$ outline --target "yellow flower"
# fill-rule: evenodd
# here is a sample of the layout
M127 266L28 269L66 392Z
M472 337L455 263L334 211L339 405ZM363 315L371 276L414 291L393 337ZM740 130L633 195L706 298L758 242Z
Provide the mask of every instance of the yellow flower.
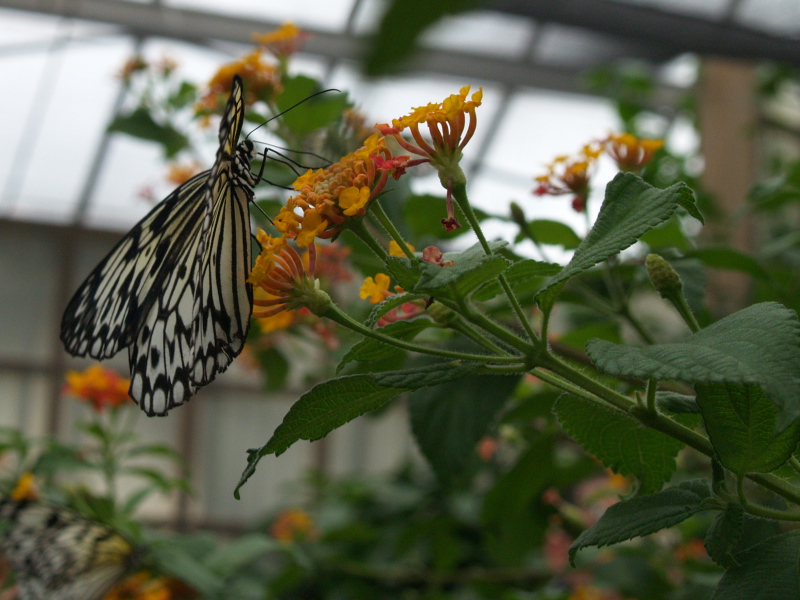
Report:
M375 278L367 277L360 289L359 295L361 299L365 299L369 298L370 303L375 304L379 303L391 294L388 291L391 281L389 276L383 273L378 273Z
M75 397L80 400L89 402L97 413L101 413L108 407L115 408L129 401L128 390L130 386L130 381L120 376L115 372L98 365L93 365L82 372L70 371L66 374L67 383L63 390L68 395Z
M308 247L316 238L329 239L341 232L352 218L358 218L365 214L369 205L383 190L389 177L389 171L376 168L376 161L391 159L391 153L386 147L384 138L376 133L365 140L363 146L325 169L309 170L295 180L293 188L299 193L289 199L274 221L279 231L288 237L295 236L299 247Z
M40 497L34 481L34 475L30 472L25 472L20 477L16 485L10 495L13 500L18 502L23 500L34 501Z
M545 174L535 177L538 186L532 191L536 196L573 194L573 208L578 212L585 211L587 198L589 194L589 182L596 168L596 163L604 148L602 144L586 144L576 157L562 155L555 158L548 166Z
M278 29L265 34L252 34L251 39L258 44L266 48L279 58L284 58L300 50L308 36L308 34L297 27L292 23L286 23Z
M198 162L193 160L188 163L180 163L174 162L168 166L166 178L168 181L176 186L183 184L201 171L202 167Z
M619 135L610 134L605 143L605 149L608 154L617 164L621 171L637 171L650 162L655 152L663 147L663 139L640 139L631 134L624 133Z
M389 244L389 254L392 256L405 258L406 256L400 246L395 240L391 240ZM407 243L408 248L413 252L415 248L413 245Z
M297 541L316 537L317 535L313 520L307 512L298 508L293 508L281 512L276 518L270 528L270 534L283 543L290 544Z
M287 329L295 323L295 311L283 311L268 317L256 319L256 322L262 334L268 334L277 331Z
M234 76L239 75L243 81L245 93L244 103L248 106L259 100L268 101L281 93L282 89L280 78L280 71L277 65L265 61L260 49L257 49L237 60L222 66L212 78L207 87L207 91L201 98L196 108L197 114L203 114L211 112L221 113L225 106L231 89Z

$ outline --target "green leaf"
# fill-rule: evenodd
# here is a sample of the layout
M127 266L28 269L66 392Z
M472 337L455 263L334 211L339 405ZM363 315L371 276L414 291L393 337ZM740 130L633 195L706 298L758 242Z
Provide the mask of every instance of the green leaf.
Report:
M117 116L108 127L108 132L118 132L142 139L157 142L163 146L166 158L170 158L174 156L180 151L188 146L188 138L170 125L163 125L156 122L147 109L140 107L130 113Z
M459 380L438 386L427 387L411 393L408 398L408 404L413 434L422 452L428 460L442 485L446 487L463 482L462 476L467 468L474 463L476 444L494 425L498 415L519 382L519 376L472 375Z
M571 227L559 221L543 219L529 221L528 226L536 242L540 244L555 245L563 246L567 250L571 250L576 248L581 244L581 239L574 231Z
M675 458L685 444L660 432L643 426L636 420L619 411L601 406L575 396L563 395L555 402L554 411L564 430L606 466L623 475L633 475L639 480L641 493L650 494L658 491L671 476L676 467Z
M271 454L280 455L294 443L302 439L312 441L322 438L334 429L367 412L377 409L402 392L429 385L436 385L462 378L478 368L477 364L459 362L447 363L438 362L421 367L400 371L351 375L328 380L315 386L301 397L292 407L266 444L260 448L248 450L248 463L234 492L235 498L239 498L238 491L254 472L257 464L264 455Z
M206 558L205 564L212 571L225 577L229 577L258 558L271 551L284 548L281 544L274 539L262 534L252 533L243 536L220 548Z
M736 555L736 559L741 566L730 568L725 572L711 600L786 600L800 597L800 532L793 531L772 537Z
M391 357L404 355L406 351L376 339L366 337L353 346L342 359L337 367L336 372L339 373L351 361L371 362L383 360ZM430 327L434 326L433 322L426 318L418 318L410 321L400 321L388 324L380 329L381 333L393 338L406 341L412 340L421 332Z
M710 558L721 566L727 568L740 565L734 557L733 553L741 540L744 522L744 510L741 504L732 502L717 516L706 534L705 547Z
M723 246L719 247L709 247L686 252L686 258L695 258L699 260L708 267L739 271L743 272L757 279L764 281L769 281L770 277L767 271L752 257L732 248Z
M167 574L172 575L194 588L205 596L212 597L224 591L225 583L223 579L208 569L205 564L187 552L178 544L173 543L168 539L152 540L148 543L148 550L159 570Z
M561 270L561 265L537 261L530 259L526 259L514 263L504 272L507 281L518 297L522 298L533 295L542 285L543 277L552 276ZM487 282L473 294L473 300L480 301L486 301L504 292L498 280L494 279Z
M434 2L426 0L396 0L386 10L378 30L371 42L364 64L365 75L376 76L396 69L399 64L409 57L417 39L425 29L446 15L467 11L477 6L477 0L438 0Z
M413 290L417 283L420 277L421 271L420 261L410 261L409 258L389 256L386 260L385 264L392 276L396 279L398 284L405 290Z
M656 391L656 400L657 406L663 410L678 414L700 414L700 409L696 397L675 392L669 391Z
M301 136L309 134L334 122L339 118L348 105L347 95L343 93L331 92L312 97L311 96L320 91L319 83L314 79L304 76L282 78L283 91L276 100L277 106L284 124L291 129L293 133Z
M569 279L631 246L644 234L670 218L678 206L694 205L694 194L685 183L678 183L664 190L651 186L635 175L628 173L620 173L607 185L605 198L596 221L586 237L577 248L570 263L557 275L549 281L547 286L543 291Z
M782 465L790 458L800 440L800 422L795 422L780 433L776 433L776 420L779 410L769 399L760 387L753 385L725 384L696 384L697 402L700 407L707 432L721 463L740 477L749 472L770 472Z
M676 486L648 496L641 496L622 501L608 508L601 518L590 528L584 531L573 543L569 550L570 563L574 565L575 555L580 549L591 546L602 547L653 533L680 523L698 512L708 509L705 502L712 495L707 479L697 479L684 482Z
M450 253L444 253L443 261L453 261L454 265L442 267L425 262L420 263L421 275L412 291L419 293L425 293L432 296L443 296L453 299L462 298L489 280L495 277L507 269L511 265L510 261L498 254L486 254L479 243L462 252ZM490 244L492 252L496 252L505 246L507 242L493 242Z
M174 93L170 95L167 101L169 105L175 108L182 108L195 102L197 95L197 90L196 86L187 81L183 81L178 89Z
M675 248L682 251L687 251L691 249L692 245L686 237L681 226L680 219L674 216L665 223L647 232L640 237L640 241L646 244L652 249L656 249L668 247Z
M449 240L469 232L469 228L465 227L448 231L443 228L441 220L446 217L446 197L426 194L424 195L413 195L406 199L403 208L403 216L405 224L410 228L415 240L427 237L442 240ZM456 214L462 224L466 222L463 212L455 205ZM479 214L477 219L482 220Z
M620 346L596 339L587 343L587 353L602 371L615 376L679 380L690 383L750 383L760 385L769 395L771 400L783 408L777 419L778 429L783 429L800 416L800 397L795 393L800 387L800 325L794 312L777 303L760 303L744 309L726 317L689 337L685 342L655 345L645 348Z
M549 514L541 505L539 500L543 491L553 485L554 478L559 473L554 464L554 437L548 434L536 438L508 472L501 476L484 497L481 518L487 540L487 546L493 558L502 564L515 565L521 563L532 549L540 546Z

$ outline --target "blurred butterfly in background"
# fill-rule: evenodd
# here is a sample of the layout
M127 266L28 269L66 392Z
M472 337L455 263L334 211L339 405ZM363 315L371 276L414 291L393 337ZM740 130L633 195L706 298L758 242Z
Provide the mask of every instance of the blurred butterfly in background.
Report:
M5 499L0 500L0 551L15 573L19 600L98 600L117 582L137 565L141 553L124 538L110 528L70 510L36 501Z
M185 182L154 208L123 237L80 286L64 311L60 337L70 355L106 359L127 347L131 374L130 395L149 416L162 415L187 401L201 387L211 382L217 374L223 372L244 347L252 309L252 287L246 282L251 266L249 203L254 197L254 188L258 180L249 167L255 155L253 142L245 140L237 145L244 118L243 84L236 75L219 130L219 147L213 167Z

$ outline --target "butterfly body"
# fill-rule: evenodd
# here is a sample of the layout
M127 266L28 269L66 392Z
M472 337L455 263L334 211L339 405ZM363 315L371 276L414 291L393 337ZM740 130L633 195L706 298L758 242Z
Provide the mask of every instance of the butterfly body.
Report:
M252 306L252 289L246 281L251 265L249 206L257 180L249 167L255 152L252 141L237 142L242 126L244 112L242 82L237 76L219 130L220 145L213 167L182 184L132 228L90 274L69 302L62 319L61 338L68 352L76 356L88 356L102 360L127 347L131 372L130 395L148 415L164 415L172 408L185 402L201 387L211 382L241 352L246 338Z
M72 511L38 502L7 499L0 500L0 521L3 532L0 542L0 550L14 571L19 590L19 600L97 600L138 563L140 552L121 536L106 526L86 518Z

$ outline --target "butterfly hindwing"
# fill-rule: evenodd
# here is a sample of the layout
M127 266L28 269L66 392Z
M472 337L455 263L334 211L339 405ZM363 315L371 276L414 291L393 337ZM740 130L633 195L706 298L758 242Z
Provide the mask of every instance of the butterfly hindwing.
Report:
M252 291L246 280L251 264L249 206L256 181L249 168L254 146L249 140L237 145L244 118L243 87L237 75L219 130L220 144L213 167L180 186L130 231L81 285L64 313L61 336L67 350L74 355L107 358L127 346L131 371L130 395L148 415L162 415L188 400L198 388L211 382L242 351L252 308Z
M0 538L0 550L14 571L21 600L96 600L102 597L108 589L135 566L139 554L128 541L108 527L69 510L37 502L7 499L0 501L0 520L3 524L3 534Z

